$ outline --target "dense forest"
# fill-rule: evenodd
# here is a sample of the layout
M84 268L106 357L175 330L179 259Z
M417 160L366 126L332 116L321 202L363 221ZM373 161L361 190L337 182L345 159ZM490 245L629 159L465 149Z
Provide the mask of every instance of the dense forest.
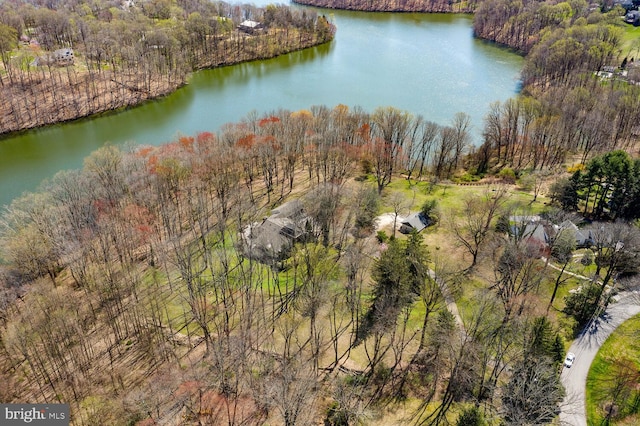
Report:
M137 104L171 92L185 83L190 72L194 70L238 63L243 61L268 58L326 42L333 38L336 28L325 19L309 11L301 11L278 5L261 9L251 5L231 5L223 2L154 0L137 3L126 1L107 1L89 2L63 1L48 3L33 1L13 1L0 3L0 134L73 119ZM258 29L238 27L244 20L260 23Z
M3 401L63 401L71 404L74 424L151 424L174 421L190 424L308 424L322 420L334 425L385 422L400 405L407 407L396 421L421 424L466 423L469 418L513 425L551 423L564 396L558 377L565 343L609 301L611 284L637 271L640 230L632 225L604 222L592 224L593 247L578 256L594 278L589 286L562 272L572 267L576 243L572 232L558 231L545 249L509 218L540 209L553 224L571 218L573 208L604 219L615 203L602 204L628 188L640 189L640 168L624 152L596 158L574 177L576 204L567 203L566 185L549 191L566 212L530 200L540 186L520 172L520 185L529 187L528 201L508 189L509 175L501 172L490 186L470 187L454 196L450 209L439 206L456 187L438 182L463 178L461 167L468 158L468 117L459 113L447 127L390 107L370 112L339 105L292 112L284 110L227 125L220 133L185 136L160 147L137 147L129 152L109 145L87 157L83 170L60 172L39 191L19 198L1 215L2 256L8 262L3 272L0 353ZM395 218L417 208L435 224L426 236L414 232L405 237L379 225L381 208ZM620 164L628 164L630 176L624 181L620 176ZM458 300L461 312L454 316L449 309ZM633 404L621 411L620 416L633 413ZM584 289L568 296L569 285Z

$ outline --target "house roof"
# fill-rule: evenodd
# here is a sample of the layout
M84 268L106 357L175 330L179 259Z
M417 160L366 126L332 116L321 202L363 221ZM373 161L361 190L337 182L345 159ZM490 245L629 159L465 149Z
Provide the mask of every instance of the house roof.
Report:
M574 233L576 242L579 245L584 244L592 240L592 236L591 236L590 232L585 232L581 230L570 220L567 220L558 225L558 232L565 230L570 230Z
M510 216L509 219L511 222L515 222L517 224L522 224L526 222L539 222L542 218L538 215L513 215L515 216Z
M546 244L549 242L549 235L547 227L540 221L534 221L524 222L524 221L511 226L511 232L515 237L538 240L540 242Z
M545 228L541 222L537 222L535 223L530 223L526 225L523 234L526 237L534 239L540 241L547 244L549 240L549 236Z
M415 229L418 233L429 225L429 219L420 212L412 214L406 218L401 222L402 227L401 228L401 232L403 227Z
M293 219L297 218L304 215L304 208L302 203L300 200L296 199L283 204L276 208L272 210L272 215L269 217L285 217Z
M291 242L291 238L282 231L290 224L285 219L271 218L267 218L261 223L255 223L247 227L243 233L243 238L252 257L263 258L274 257L290 246Z
M261 25L261 23L256 21L249 20L245 20L239 24L239 27L245 28L256 29L260 27Z
M242 233L242 237L247 255L255 259L270 260L276 259L280 257L293 245L294 241L303 236L307 231L307 224L310 219L304 212L302 203L298 200L294 200L280 206L272 211L272 215L266 218L261 222L254 223L246 227Z

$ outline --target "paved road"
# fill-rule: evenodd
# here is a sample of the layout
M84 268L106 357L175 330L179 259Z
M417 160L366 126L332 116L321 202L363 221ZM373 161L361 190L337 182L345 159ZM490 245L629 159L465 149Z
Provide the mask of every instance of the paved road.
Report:
M562 382L565 387L567 394L561 408L560 421L562 425L579 426L587 426L585 407L585 401L586 379L590 366L600 347L612 332L625 321L640 312L640 291L628 291L619 293L615 298L617 303L610 304L605 313L592 323L588 329L577 339L572 344L569 351L577 355L572 368L564 368L561 377Z

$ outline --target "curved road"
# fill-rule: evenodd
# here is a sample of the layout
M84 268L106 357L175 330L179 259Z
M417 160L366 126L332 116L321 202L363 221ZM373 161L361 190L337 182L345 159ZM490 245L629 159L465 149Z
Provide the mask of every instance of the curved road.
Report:
M561 375L561 380L567 392L565 399L561 407L560 424L570 426L587 426L585 407L585 396L587 375L591 364L601 346L610 334L622 323L640 312L640 290L622 292L615 296L616 303L610 304L604 313L587 328L578 339L573 342L569 350L577 356L571 368L564 368Z

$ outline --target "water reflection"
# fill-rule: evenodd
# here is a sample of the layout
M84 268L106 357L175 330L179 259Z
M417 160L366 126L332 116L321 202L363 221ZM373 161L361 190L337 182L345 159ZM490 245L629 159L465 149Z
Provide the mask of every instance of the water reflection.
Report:
M303 63L307 63L311 61L317 61L329 55L334 48L334 44L330 43L324 45L311 48L296 52L276 58L262 61L256 61L243 63L230 67L226 67L207 70L199 72L194 75L185 91L190 91L206 89L211 89L212 91L225 90L230 90L234 86L239 87L248 84L251 79L264 79L273 74L282 72Z

